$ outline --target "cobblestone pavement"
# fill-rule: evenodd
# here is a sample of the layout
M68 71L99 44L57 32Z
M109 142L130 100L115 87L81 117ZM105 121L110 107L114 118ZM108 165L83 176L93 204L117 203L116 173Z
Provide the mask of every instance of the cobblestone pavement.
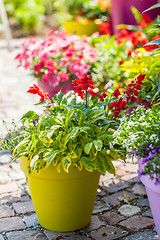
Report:
M24 176L19 167L18 161L11 163L12 158L10 152L6 151L0 153L0 240L54 240L58 239L75 240L87 240L91 239L102 240L120 239L125 240L149 240L158 239L154 225L145 189L139 181L137 177L137 164L133 164L129 158L127 165L121 161L115 161L116 171L116 177L108 173L101 176L91 223L90 225L78 231L63 233L53 232L43 229L39 224L25 180ZM1 120L5 120L10 128L12 128L11 121L19 119L23 113L30 109L35 109L36 97L25 93L32 82L32 77L28 72L16 68L16 64L13 59L17 52L17 41L14 42L14 50L10 53L5 49L3 41L0 41L0 132L1 138L5 136L6 132Z

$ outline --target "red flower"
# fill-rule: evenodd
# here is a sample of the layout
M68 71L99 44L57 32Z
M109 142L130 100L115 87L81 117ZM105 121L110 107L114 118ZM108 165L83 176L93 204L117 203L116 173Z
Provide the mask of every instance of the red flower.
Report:
M134 96L131 96L130 99L131 102L136 102L137 100L138 99Z
M139 84L143 84L142 80L144 80L144 79L146 75L147 74L140 74L137 78L137 83Z
M110 25L110 23L106 23L102 22L102 23L98 25L99 29L100 36L101 35L106 34L111 34Z
M119 90L117 88L113 93L113 94L117 99L120 94Z
M57 238L58 240L62 239L62 236L58 236Z
M147 225L146 228L149 229L152 227L149 225Z
M27 90L28 93L37 94L41 97L40 100L40 102L44 103L43 102L45 97L48 97L50 95L46 92L45 94L36 84L33 84L33 86L29 88L28 92Z
M107 234L107 233L104 232L102 235L103 237L108 235Z
M150 17L151 16L149 16L145 13L142 14L142 19L147 23L152 23L152 21Z
M119 65L121 65L125 62L124 61L123 59L119 61Z

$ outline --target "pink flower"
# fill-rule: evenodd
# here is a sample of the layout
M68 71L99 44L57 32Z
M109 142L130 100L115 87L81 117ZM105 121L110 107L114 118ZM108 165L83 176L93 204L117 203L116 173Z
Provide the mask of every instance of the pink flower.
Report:
M53 87L55 87L59 85L59 83L58 78L54 75L53 75L49 77L48 84Z
M69 64L69 59L67 58L61 58L60 63L59 61L59 66L62 68L66 68Z
M46 62L46 66L48 70L48 73L51 74L57 74L57 70L58 68L55 62L55 60L51 59Z
M47 82L49 81L50 77L50 75L48 74L44 74L42 77L42 81Z
M43 64L41 63L37 63L34 67L34 74L37 75L40 73L42 68L43 68Z
M40 51L39 49L34 49L31 53L32 56L34 57L38 55Z
M95 62L97 59L96 55L92 53L86 56L86 58L91 62Z
M59 72L57 77L58 81L62 82L67 81L69 80L69 76L66 72L62 71L60 72Z
M81 62L81 60L79 56L74 58L73 58L72 62L76 64L80 64Z

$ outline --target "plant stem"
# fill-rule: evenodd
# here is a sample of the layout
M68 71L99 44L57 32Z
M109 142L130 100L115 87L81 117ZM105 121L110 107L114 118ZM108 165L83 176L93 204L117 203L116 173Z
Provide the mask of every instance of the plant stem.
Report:
M86 109L87 107L87 89L86 91Z

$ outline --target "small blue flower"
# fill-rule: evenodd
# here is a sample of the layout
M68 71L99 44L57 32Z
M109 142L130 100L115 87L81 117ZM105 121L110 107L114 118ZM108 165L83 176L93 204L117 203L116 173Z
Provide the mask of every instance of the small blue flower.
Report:
M145 173L140 171L140 170L137 171L139 180L141 177L141 176L145 175Z
M156 178L155 181L154 185L155 184L156 185L160 185L160 179Z
M148 158L153 158L154 156L152 152L149 152Z

